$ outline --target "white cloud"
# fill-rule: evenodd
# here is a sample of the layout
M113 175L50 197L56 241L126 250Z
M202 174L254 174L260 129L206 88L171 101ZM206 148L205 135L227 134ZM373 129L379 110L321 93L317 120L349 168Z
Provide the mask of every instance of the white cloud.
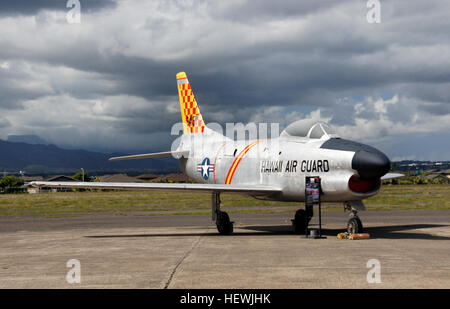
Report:
M450 114L436 115L420 111L419 108L426 103L410 97L402 96L396 94L388 99L367 97L362 101L355 103L353 114L349 117L354 120L354 124L339 125L335 126L339 134L350 139L365 140L370 139L375 140L382 137L397 138L403 135L411 135L423 133L440 132L450 131ZM402 113L405 120L400 120L397 113ZM331 109L333 113L339 111ZM360 117L364 114L367 117ZM320 112L320 108L316 112Z

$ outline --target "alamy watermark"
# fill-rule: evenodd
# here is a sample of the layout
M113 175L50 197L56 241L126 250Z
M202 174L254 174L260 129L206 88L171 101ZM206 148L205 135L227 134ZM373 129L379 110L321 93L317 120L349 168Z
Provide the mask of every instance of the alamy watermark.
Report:
M366 276L366 279L368 283L381 283L381 265L379 260L377 259L369 259L366 266L369 270Z
M173 125L171 131L171 135L178 136L172 144L171 149L172 153L178 150L189 151L191 155L207 153L211 148L211 144L219 145L226 144L230 145L230 149L223 149L228 155L236 156L234 145L229 142L234 141L237 148L240 143L247 144L251 142L259 141L254 147L255 150L263 146L266 153L278 153L280 148L278 138L280 135L279 123L249 123L245 124L241 123L226 123L225 128L217 123L209 123L202 134L183 134L184 130L183 123L180 122ZM262 153L259 151L252 151L246 156L251 157L255 154ZM265 143L259 143L263 141Z
M81 23L81 4L79 0L68 0L66 4L66 7L71 10L69 10L66 15L66 19L69 24L77 24Z
M376 23L381 23L381 4L379 0L368 0L367 3L367 8L369 9L366 15L366 18L367 22L371 24Z
M77 259L71 259L67 261L66 265L69 269L70 268L66 275L66 281L70 284L72 284L77 283L77 284L81 283L81 264L79 260Z

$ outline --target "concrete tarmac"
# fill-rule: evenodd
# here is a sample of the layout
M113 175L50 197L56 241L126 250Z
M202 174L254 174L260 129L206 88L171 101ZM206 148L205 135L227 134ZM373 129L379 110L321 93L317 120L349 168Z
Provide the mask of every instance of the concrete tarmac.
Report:
M290 223L293 214L229 214L235 223L235 233L230 236L219 236L208 215L143 216L127 215L92 215L72 218L0 217L0 288L246 288L450 288L450 211L368 211L359 213L365 228L372 238L368 240L338 240L335 235L345 230L347 215L343 213L329 212L323 214L323 225L326 239L308 239L292 233ZM65 265L70 258L80 260L81 283L68 284L66 274L70 269ZM381 283L367 283L367 273L374 268L367 268L368 260L379 260ZM312 228L316 227L318 217L314 217Z

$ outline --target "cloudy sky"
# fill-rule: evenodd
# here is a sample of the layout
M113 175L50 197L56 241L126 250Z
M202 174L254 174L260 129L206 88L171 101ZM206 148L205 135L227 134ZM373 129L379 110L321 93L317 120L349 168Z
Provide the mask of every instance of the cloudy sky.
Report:
M148 150L168 150L174 137L170 135L170 127L180 120L175 74L186 70L206 122L278 122L282 128L294 120L311 117L327 121L344 137L371 144L386 152L393 159L450 159L450 1L405 1L381 0L381 23L367 23L367 0L331 1L290 1L255 0L199 1L81 0L81 24L67 22L67 0L0 0L0 139L15 134L35 134L56 145L104 151L130 152Z

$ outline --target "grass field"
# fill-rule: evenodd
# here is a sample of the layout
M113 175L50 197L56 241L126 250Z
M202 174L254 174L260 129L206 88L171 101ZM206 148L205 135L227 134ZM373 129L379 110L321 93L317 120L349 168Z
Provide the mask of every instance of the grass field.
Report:
M168 214L210 214L211 194L180 192L154 191L116 191L114 192L82 192L60 193L30 194L6 194L0 195L0 216L21 216L25 215L51 217L77 216L85 214L100 213L110 213L126 215L136 215L140 216ZM445 209L450 210L450 185L384 185L379 194L364 201L369 210L386 210L393 209L397 210L418 209ZM257 213L294 212L303 203L290 203L263 201L240 195L230 194L222 194L222 207L230 212L251 213ZM342 204L323 204L324 211L342 211Z

